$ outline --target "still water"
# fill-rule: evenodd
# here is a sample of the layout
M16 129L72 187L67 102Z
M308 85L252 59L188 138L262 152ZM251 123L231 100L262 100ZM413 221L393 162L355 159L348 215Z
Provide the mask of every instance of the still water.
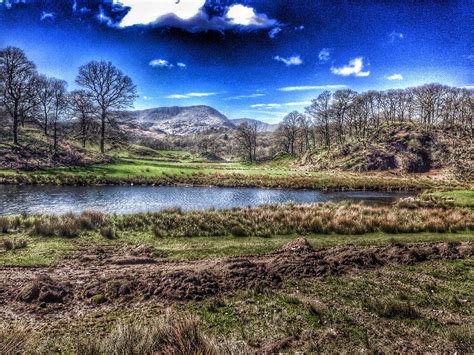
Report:
M36 214L63 214L69 212L78 213L87 210L95 210L107 213L127 214L159 211L167 208L178 207L184 210L200 210L212 208L218 209L235 207L256 206L266 204L305 203L351 200L372 203L388 203L409 195L408 193L356 191L346 192L328 192L301 190L286 190L254 188L179 187L127 186L93 186L79 187L57 186L24 186L0 185L0 215L11 215L23 213Z

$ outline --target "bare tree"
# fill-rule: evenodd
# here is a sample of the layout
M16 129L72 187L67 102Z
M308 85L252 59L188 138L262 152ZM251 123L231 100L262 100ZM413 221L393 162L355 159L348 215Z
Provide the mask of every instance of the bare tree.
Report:
M105 151L106 129L106 123L112 123L112 112L132 106L135 99L137 90L131 78L125 75L116 67L111 62L101 61L93 61L79 68L79 73L76 79L76 83L85 89L88 96L98 109L98 115L100 122L100 149L103 154Z
M58 137L58 124L62 119L67 111L68 103L67 88L66 90L67 84L65 81L57 79L51 79L51 87L53 95L52 104L52 112L53 138L53 149L55 154L57 153Z
M48 133L48 127L49 117L51 113L53 100L54 100L53 79L48 78L44 75L40 75L36 81L36 93L39 109L41 111L42 119L42 123L44 130L45 135L49 134Z
M249 123L245 122L238 126L236 132L235 136L238 146L242 153L245 158L250 162L257 162L256 153L257 148L258 126L258 122L251 122Z
M80 133L80 138L83 146L85 149L87 140L89 137L92 124L92 117L95 109L87 94L87 92L83 90L77 90L70 93L69 100L70 106L72 110L73 116L77 118L79 123Z
M280 124L276 132L282 143L284 147L286 152L290 154L295 154L295 144L297 140L299 132L299 122L301 115L298 111L294 111L286 115L283 120Z
M331 143L330 128L330 105L332 94L328 91L323 91L316 99L312 100L311 105L306 108L307 114L311 116L314 120L316 129L321 130L325 146L329 148Z
M5 108L12 120L13 141L15 145L18 145L18 129L20 120L26 116L28 110L33 107L32 86L36 71L34 63L27 59L26 55L21 49L14 47L8 47L0 51L0 87L1 91L0 98L3 107Z

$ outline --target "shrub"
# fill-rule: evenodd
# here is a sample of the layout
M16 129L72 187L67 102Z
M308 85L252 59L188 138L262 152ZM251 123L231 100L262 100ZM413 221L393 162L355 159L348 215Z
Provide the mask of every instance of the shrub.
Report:
M10 228L10 219L7 217L0 217L0 232L6 234L4 233L8 233Z
M115 229L111 226L107 226L100 229L100 232L101 236L107 239L114 239L117 237Z
M96 228L100 227L106 224L107 220L107 218L105 214L101 212L93 211L84 211L78 218L82 229L88 230L92 230Z
M76 237L80 235L81 231L81 225L77 216L72 214L68 214L60 217L55 216L49 217L43 217L36 219L33 225L32 234L48 237L60 236L63 237Z
M4 239L3 242L3 246L5 250L9 251L14 249L14 244L13 240L9 239Z
M3 248L8 251L26 248L28 243L27 242L26 240L22 239L16 240L8 239L4 239L2 243L3 244Z

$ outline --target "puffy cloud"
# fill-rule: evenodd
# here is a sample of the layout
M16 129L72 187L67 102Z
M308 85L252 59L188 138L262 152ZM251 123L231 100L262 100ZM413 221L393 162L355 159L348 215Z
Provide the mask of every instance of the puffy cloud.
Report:
M290 66L299 65L303 64L303 60L301 59L300 55L295 55L288 58L285 58L278 56L273 57L274 60L282 62L287 66Z
M205 4L206 0L185 0L176 2L167 0L156 0L152 1L134 0L121 0L121 4L126 7L130 7L130 11L125 16L120 23L120 27L127 27L137 25L148 25L158 21L161 18L166 15L172 14L182 20L187 20L197 15Z
M362 71L364 67L363 58L361 57L356 57L358 58L351 59L347 65L340 67L331 67L331 72L336 75L346 76L350 76L365 77L370 75L370 71Z
M235 4L227 7L221 15L210 16L206 11L205 6L206 0L183 0L173 3L169 0L155 0L152 2L140 0L124 0L120 3L125 7L129 7L130 11L126 14L120 22L119 27L128 27L138 25L160 27L174 27L183 29L192 32L215 30L220 31L228 29L235 29L246 28L253 29L268 28L279 24L276 20L270 18L265 14L257 13L253 8L239 4Z
M322 48L318 55L319 61L321 63L326 63L331 59L331 55L332 49L328 48Z
M276 27L274 28L268 32L269 37L272 39L276 38L276 36L283 30L279 27Z
M278 90L284 92L302 91L323 90L335 90L347 88L347 86L345 85L320 85L318 86L292 86L279 88Z
M187 65L185 63L179 62L175 65L178 65L176 66L182 69L186 69L187 67Z
M403 76L400 74L393 74L389 76L386 78L389 80L403 80Z
M277 21L269 19L266 14L257 14L253 8L239 4L234 4L228 8L225 18L229 20L231 24L236 25L244 26L267 27L275 23Z
M171 99L186 99L198 97L205 97L217 95L217 93L213 92L191 92L193 93L181 94L175 94L166 96L166 98Z
M174 66L174 65L166 60L162 59L156 59L149 62L149 65L153 67L166 68L173 68Z

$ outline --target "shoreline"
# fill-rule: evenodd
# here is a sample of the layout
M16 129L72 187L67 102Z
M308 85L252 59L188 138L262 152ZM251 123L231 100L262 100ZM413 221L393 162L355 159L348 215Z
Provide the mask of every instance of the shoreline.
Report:
M395 191L404 192L420 192L434 188L451 189L467 188L466 184L454 181L446 182L438 182L426 180L417 181L405 178L353 176L328 176L324 177L306 176L295 176L277 177L266 175L250 175L234 173L229 174L199 173L184 176L174 175L165 175L153 177L138 176L126 178L117 178L113 177L88 175L82 176L64 174L44 175L39 175L23 173L15 174L0 174L0 185L39 185L62 186L125 186L129 185L156 186L235 188L260 188L294 190L310 190L327 192L348 191L366 191L389 192Z

